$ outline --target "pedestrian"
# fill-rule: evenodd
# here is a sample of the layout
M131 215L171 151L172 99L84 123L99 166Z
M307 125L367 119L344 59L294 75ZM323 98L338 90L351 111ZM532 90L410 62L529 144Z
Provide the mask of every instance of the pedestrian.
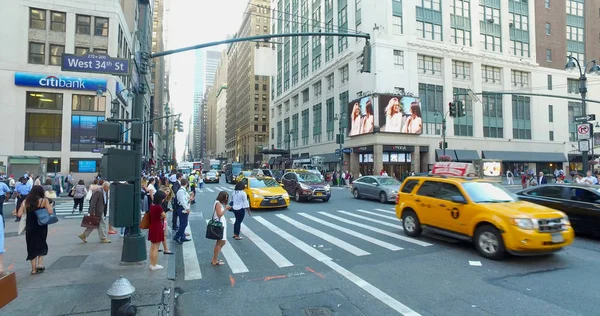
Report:
M178 228L178 220L177 203L178 205L177 197L177 193L178 193L181 186L182 174L178 173L171 176L170 181L170 182L172 186L171 188L175 195L172 201L172 209L174 210L172 218L172 230L177 232Z
M162 204L166 196L165 192L157 191L154 195L153 202L149 210L150 224L148 234L148 239L151 243L149 258L150 263L148 268L151 270L156 270L163 269L163 266L157 264L159 245L165 240L164 232L163 228L164 224L164 219L166 218L166 214L163 209Z
M149 196L148 189L148 181L146 178L142 178L141 181L141 213L143 213L148 212L149 208L149 199L148 194Z
M165 193L165 197L161 205L165 213L170 212L173 210L169 208L169 203L173 198L174 194L170 187L165 185L160 187L160 191L162 191ZM159 252L164 250L164 254L170 255L174 253L169 251L168 244L166 239L168 230L167 228L168 226L167 218L166 216L163 220L163 230L164 238L162 243L163 247L163 250L159 250Z
M191 198L191 204L195 204L196 185L196 178L194 174L192 173L189 177L190 194Z
M85 186L84 181L80 179L75 187L72 188L74 191L73 197L74 203L72 214L76 211L77 208L79 208L79 213L81 214L83 210L84 199L87 194L87 190Z
M148 205L152 204L153 199L156 192L157 192L156 187L156 180L154 177L150 177L148 180L147 187L146 185L148 200Z
M507 185L512 185L514 184L513 179L513 173L509 170L507 170L506 173L507 181Z
M247 208L249 212L249 202L246 193L243 191L245 187L244 183L238 182L235 187L232 197L232 201L230 202L231 210L235 216L234 230L233 239L240 240L244 239L240 236L240 230L242 222L245 216Z
M97 228L99 237L101 243L112 243L107 237L107 230L106 223L104 218L104 214L107 208L108 194L111 185L107 182L103 182L101 186L96 188L92 195L90 200L90 204L89 215L99 218L99 226L95 228L86 228L84 232L77 236L85 243L87 243L87 239L92 231Z
M19 210L22 204L26 197L29 193L31 189L27 184L27 180L25 177L21 177L20 179L19 177L19 182L16 186L15 191L17 194L17 199L15 211L16 218L15 222L19 222L21 218L17 213L16 211Z
M3 224L4 225L0 225L0 276L2 276L5 272L3 256L5 251L4 240L4 229L5 225Z
M180 187L176 194L177 202L175 212L177 212L177 216L179 219L179 226L177 232L174 237L173 240L181 244L181 243L191 241L191 239L186 238L185 231L187 227L188 223L188 219L190 211L190 199L187 193L188 180L184 179L180 179Z
M26 214L26 224L25 228L26 234L27 256L26 260L30 261L31 265L31 275L36 274L45 270L43 263L43 257L47 255L48 251L47 239L48 229L48 225L39 225L37 216L35 211L39 209L45 208L49 215L53 213L53 209L50 202L45 197L45 193L42 186L37 185L32 187L24 202L21 205L17 214L19 218L24 214Z
M11 193L10 189L6 183L2 182L0 182L0 217L2 217L2 224L3 228L5 224L5 220L3 214L3 204L6 198L9 197L10 191ZM0 251L3 250L3 247L0 247ZM0 235L4 236L1 234L0 234Z
M216 199L214 204L213 209L212 219L220 221L223 225L223 236L221 240L216 240L216 241L213 253L213 257L211 263L213 266L217 266L224 265L223 261L218 259L219 254L222 248L226 243L226 224L224 215L226 211L231 209L231 206L227 205L227 201L229 200L229 196L227 192L221 191L218 195Z

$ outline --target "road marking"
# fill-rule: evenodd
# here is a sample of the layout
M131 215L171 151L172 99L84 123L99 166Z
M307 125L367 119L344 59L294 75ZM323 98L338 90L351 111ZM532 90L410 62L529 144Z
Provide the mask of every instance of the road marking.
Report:
M357 256L365 256L371 254L342 240L318 230L311 227L303 224L294 220L289 217L282 214L276 214L276 216L280 218L298 228L316 236L324 240Z
M398 221L398 218L396 217L388 216L380 214L373 212L368 211L360 209L355 210L358 212L359 212L384 218L393 220Z
M210 192L214 192L212 189L208 188L205 189L208 190Z
M403 227L400 225L393 224L383 221L360 215L341 210L338 210L339 213L342 213L353 217L358 218L376 223L386 226L398 229L403 230Z
M202 279L202 275L194 241L183 243L182 247L184 266L184 280L193 280ZM185 232L189 234L189 238L192 239L192 232L189 225L186 228Z
M241 232L272 260L279 268L289 267L294 265L280 253L276 250L259 236L257 235L244 224L242 222L241 227ZM232 218L230 218L230 221L233 225L236 221Z
M377 239L354 231L340 226L335 224L330 223L305 213L298 213L298 215L302 216L321 224L337 230L348 234L374 244L385 248L394 251L403 250L403 248L397 246L387 242L383 241Z
M254 219L273 232L289 242L296 247L306 253L310 256L319 261L333 260L331 258L307 244L276 226L264 219L260 216L253 216Z
M415 239L387 231L374 227L360 223L354 222L350 220L340 217L324 212L319 212L319 214L332 218L345 223L353 225L385 235L390 237L408 242L419 245L425 247L432 246L432 244Z
M234 190L228 187L222 187L223 190L228 191L232 191Z
M239 256L235 251L229 242L226 242L222 249L222 252L225 258L227 263L234 274L250 272ZM205 220L207 224L210 220Z
M374 209L381 212L395 215L397 213L394 211L390 211L382 209Z
M391 308L403 315L412 316L421 316L416 312L403 304L359 277L337 264L333 262L331 258L307 244L265 220L259 216L254 216L254 219L293 245L318 261L322 262L333 270L347 279Z

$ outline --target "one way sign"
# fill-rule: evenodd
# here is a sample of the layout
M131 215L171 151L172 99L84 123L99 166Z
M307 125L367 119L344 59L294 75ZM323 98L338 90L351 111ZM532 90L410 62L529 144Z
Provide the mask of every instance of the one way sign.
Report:
M575 122L580 122L595 121L595 114L587 114L589 115L579 116L578 116L574 118Z

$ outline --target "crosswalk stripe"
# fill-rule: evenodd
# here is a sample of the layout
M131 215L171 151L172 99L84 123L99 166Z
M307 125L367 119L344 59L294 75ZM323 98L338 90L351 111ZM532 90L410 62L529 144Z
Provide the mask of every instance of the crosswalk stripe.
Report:
M397 213L394 211L390 211L382 209L376 208L378 209L374 209L376 210L384 213L393 214L395 215Z
M310 215L305 213L298 213L298 215L302 216L321 224L326 226L348 234L374 244L385 248L394 251L403 250L403 248L397 246L387 242L383 241L377 239L357 232L340 226L335 224L330 223Z
M344 277L394 310L404 315L413 316L421 316L419 314L379 289L332 261L332 259L309 245L277 227L259 216L255 216L254 219L299 249L303 251L316 260L322 262L334 271Z
M377 213L364 210L360 209L358 209L355 211L367 214L376 216L387 219L396 220L397 222L398 218L396 217L388 216Z
M371 254L342 240L323 232L301 223L294 220L289 217L282 214L276 214L276 216L280 218L298 228L316 236L353 254L357 256L363 256Z
M228 191L232 191L234 190L228 187L222 187L223 190Z
M397 234L398 233L393 233L382 229L359 223L340 217L324 212L319 212L319 214L332 218L345 223L366 229L375 232L397 239L401 240L415 244L425 247L432 246L432 244L415 239Z
M391 224L387 222L360 215L348 212L341 210L337 211L343 214L357 218L358 218L376 223L386 226L398 229L403 230L403 227L401 225Z
M195 245L193 241L183 243L182 248L183 255L185 280L193 280L202 279L202 275L198 258ZM192 239L192 232L189 225L186 228L185 232L189 234L189 238Z
M294 265L280 253L276 250L269 244L259 236L257 235L244 224L242 222L241 227L241 232L272 260L279 268L289 267ZM230 221L233 225L236 221L232 218L230 218Z
M234 274L250 272L242 260L233 248L229 242L226 242L222 249L222 252L225 258L228 265ZM207 224L210 220L205 220Z
M210 192L215 192L213 190L209 188L205 188L206 190Z

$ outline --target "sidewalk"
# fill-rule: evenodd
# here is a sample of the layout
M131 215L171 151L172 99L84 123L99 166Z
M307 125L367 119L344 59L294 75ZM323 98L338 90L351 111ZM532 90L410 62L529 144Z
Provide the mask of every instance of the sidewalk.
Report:
M95 230L90 236L86 245L77 237L84 229L80 227L80 219L62 219L56 224L49 226L48 241L49 253L44 259L46 271L37 275L30 275L31 265L25 259L27 255L24 234L17 235L18 224L7 216L4 261L8 270L17 273L18 298L0 310L0 315L110 315L110 300L106 294L112 283L122 275L137 289L132 298L132 303L138 307L138 315L156 315L159 308L163 309L168 306L161 306L163 290L171 288L171 281L167 280L168 262L170 256L159 253L159 263L166 269L155 271L149 271L147 261L137 264L120 264L122 240L118 235L108 235L113 242L109 244L100 244ZM164 298L164 304L169 304L169 294ZM157 315L169 315L166 311Z

